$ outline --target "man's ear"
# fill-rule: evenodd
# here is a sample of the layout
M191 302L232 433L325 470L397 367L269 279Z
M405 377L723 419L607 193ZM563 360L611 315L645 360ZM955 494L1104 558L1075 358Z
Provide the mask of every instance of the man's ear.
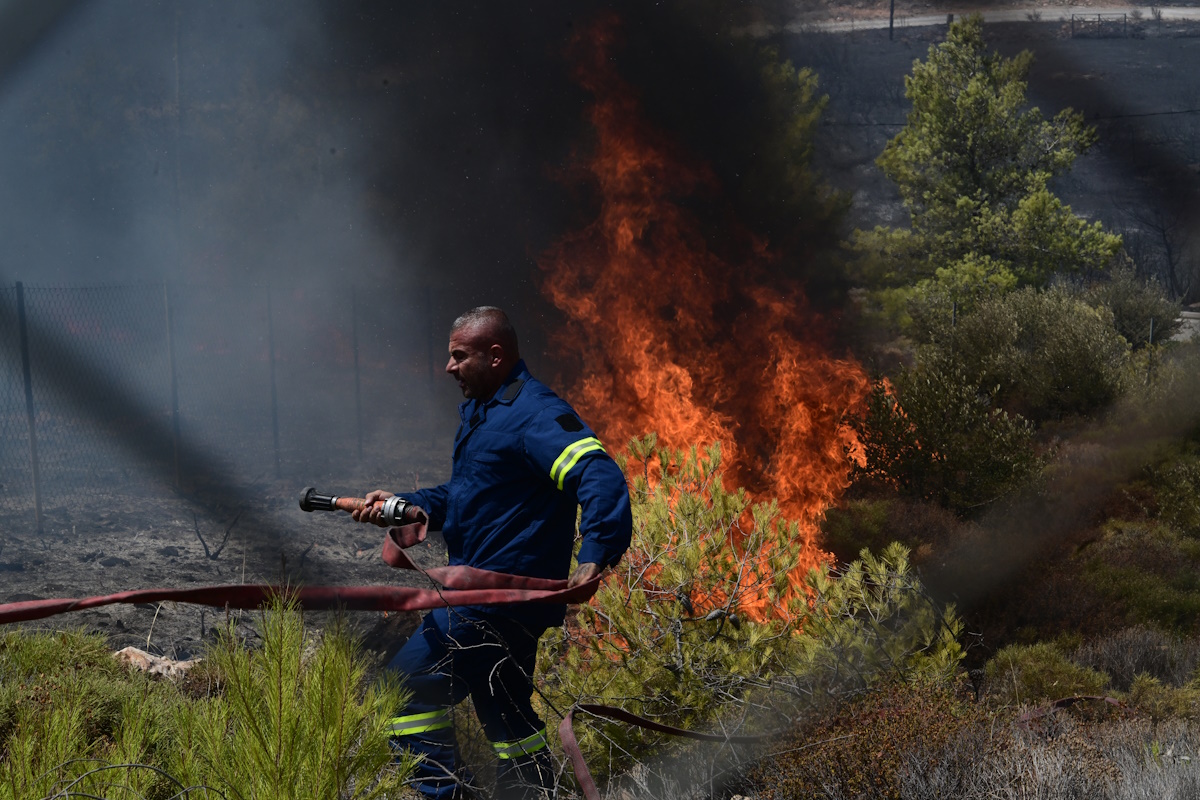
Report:
M488 352L490 365L494 367L498 366L503 362L505 355L502 347L498 344L494 344L489 347Z

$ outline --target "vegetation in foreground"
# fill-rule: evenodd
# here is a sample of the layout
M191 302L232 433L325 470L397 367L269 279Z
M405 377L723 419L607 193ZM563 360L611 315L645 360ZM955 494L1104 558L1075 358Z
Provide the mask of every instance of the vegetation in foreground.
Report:
M911 800L1047 797L1110 799L1144 797L1193 797L1200 788L1200 726L1192 715L1155 716L1153 701L1137 690L1120 694L1121 706L1102 700L1083 700L1069 708L1005 705L1003 690L976 700L973 693L956 686L888 683L842 704L836 712L792 734L773 758L761 761L748 775L752 793L766 800L866 797ZM1042 680L1052 671L1037 663L1030 680ZM1168 693L1189 693L1193 688L1159 688Z
M397 798L412 764L394 761L384 725L404 699L399 686L367 682L366 666L355 644L339 629L328 630L318 637L307 633L298 609L279 602L261 616L262 648L251 651L228 629L211 648L206 660L179 685L131 670L114 659L102 636L75 632L25 634L11 631L0 640L0 798L7 800L58 797L220 798L245 800Z
M952 609L941 609L924 594L902 546L894 545L875 555L867 551L832 578L822 562L810 572L801 559L825 555L804 546L795 524L781 519L774 503L751 504L744 491L725 490L720 477L720 450L679 452L657 447L653 436L633 442L625 468L631 477L634 518L633 545L619 569L565 628L544 638L539 685L549 707L561 709L579 703L609 704L673 725L694 729L760 734L788 726L799 709L823 705L826 698L862 689L882 676L951 680L963 655L958 640L961 629ZM585 726L579 740L594 772L603 779L625 771L663 751L664 737L625 725Z

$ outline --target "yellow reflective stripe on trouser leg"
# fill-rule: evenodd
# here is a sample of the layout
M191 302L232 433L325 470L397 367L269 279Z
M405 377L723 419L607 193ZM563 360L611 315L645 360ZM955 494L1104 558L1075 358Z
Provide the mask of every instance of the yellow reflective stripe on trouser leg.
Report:
M534 753L547 747L546 731L544 727L541 731L518 741L493 743L493 748L497 757L501 759L510 759Z
M452 725L448 710L441 710L397 717L391 719L388 729L390 735L394 736L418 734L448 728Z
M589 437L575 442L567 446L553 463L550 473L551 478L560 490L563 488L564 478L584 454L597 450L604 451L603 446L599 440L594 437Z

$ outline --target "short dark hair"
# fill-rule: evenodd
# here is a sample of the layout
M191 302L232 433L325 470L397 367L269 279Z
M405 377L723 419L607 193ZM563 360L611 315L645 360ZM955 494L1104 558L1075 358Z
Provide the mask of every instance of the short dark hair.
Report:
M519 359L519 347L517 333L507 315L502 309L492 306L479 306L463 313L456 318L451 328L452 333L464 328L477 326L485 329L503 349L514 357Z

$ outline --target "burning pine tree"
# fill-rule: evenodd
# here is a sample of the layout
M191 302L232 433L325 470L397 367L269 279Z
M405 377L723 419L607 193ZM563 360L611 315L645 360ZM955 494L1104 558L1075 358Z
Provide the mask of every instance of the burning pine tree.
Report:
M567 318L562 341L587 356L570 396L609 444L618 446L654 430L662 447L677 449L720 442L724 477L757 498L776 498L783 517L796 522L800 556L790 578L797 589L808 570L826 560L817 540L819 519L848 485L850 468L860 446L846 419L863 402L868 382L858 363L833 357L823 342L824 322L810 306L800 285L782 275L777 253L735 222L725 222L717 232L693 209L720 200L720 184L711 169L692 162L679 145L644 119L632 88L617 73L609 56L617 26L608 22L574 44L577 80L595 97L588 114L595 131L594 153L580 167L599 198L599 214L590 224L566 236L542 258L546 293ZM770 615L765 596L744 598L752 615ZM730 530L731 544L738 548L753 521L747 518Z

